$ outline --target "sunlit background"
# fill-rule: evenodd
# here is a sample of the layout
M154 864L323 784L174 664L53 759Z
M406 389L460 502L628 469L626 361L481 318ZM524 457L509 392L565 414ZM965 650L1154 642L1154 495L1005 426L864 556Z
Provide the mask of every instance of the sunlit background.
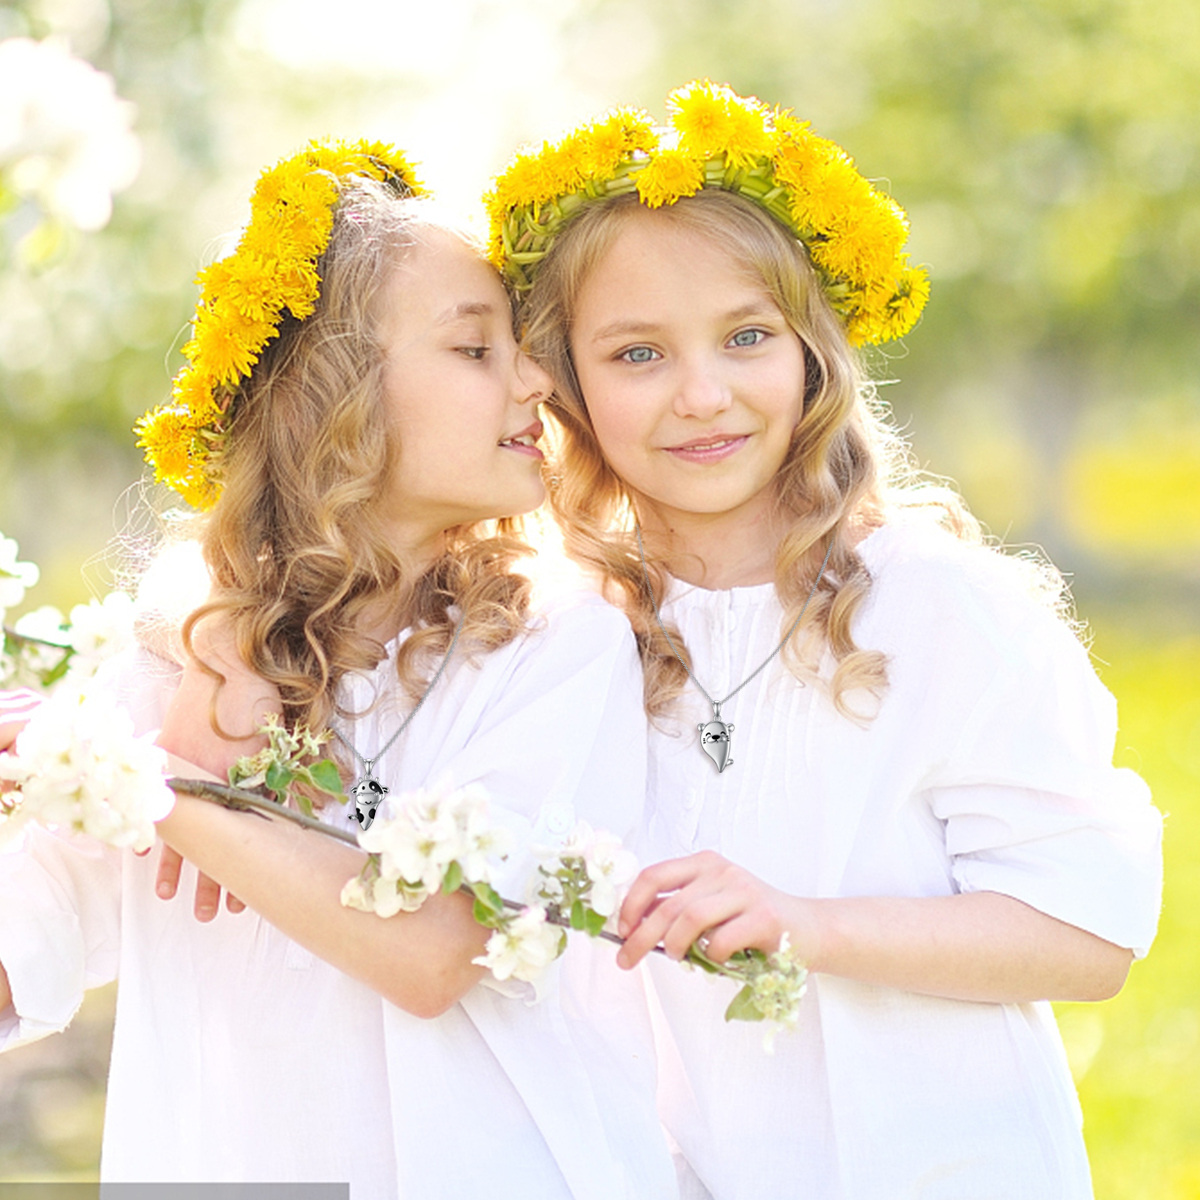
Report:
M1168 882L1160 943L1115 1002L1059 1009L1083 1103L1098 1200L1197 1200L1200 1181L1200 643L1200 6L1189 0L547 0L3 0L0 4L0 527L43 572L25 605L69 607L108 585L92 564L125 522L127 487L142 476L129 428L137 414L165 398L195 297L193 275L241 222L256 173L315 135L375 136L405 148L445 199L468 211L508 154L617 103L642 105L661 118L669 89L701 75L791 108L849 149L866 175L883 181L911 216L913 259L930 265L934 295L919 329L872 364L923 465L954 480L993 533L1012 543L1039 543L1071 578L1101 676L1122 702L1117 761L1143 772L1168 816ZM111 993L102 993L69 1034L0 1059L0 1180L95 1176Z

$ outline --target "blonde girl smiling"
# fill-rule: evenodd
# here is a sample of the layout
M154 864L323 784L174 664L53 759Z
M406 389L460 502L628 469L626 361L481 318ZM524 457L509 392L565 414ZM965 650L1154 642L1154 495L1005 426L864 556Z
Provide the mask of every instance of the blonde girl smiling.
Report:
M671 130L660 135L642 113L619 111L513 163L492 190L493 253L523 297L524 344L556 379L552 412L563 456L550 494L571 551L625 608L638 637L652 728L643 871L621 910L622 966L633 968L658 944L675 960L698 938L718 961L747 946L773 953L785 942L811 972L798 1023L764 1058L756 1030L723 1022L729 987L649 956L660 1018L661 1112L680 1149L685 1195L853 1200L1012 1197L1077 1200L1092 1194L1077 1101L1048 1000L1101 1000L1116 993L1153 938L1158 908L1160 820L1137 776L1111 766L1116 713L1068 622L1054 576L987 547L960 499L918 481L865 376L858 347L904 335L918 318L929 285L902 252L907 225L897 206L859 176L845 153L788 114L703 82L672 94Z

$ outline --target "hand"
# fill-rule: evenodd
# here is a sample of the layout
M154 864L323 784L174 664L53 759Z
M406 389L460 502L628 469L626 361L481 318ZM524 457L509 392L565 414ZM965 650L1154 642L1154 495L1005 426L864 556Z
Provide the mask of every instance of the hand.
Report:
M616 957L620 966L631 969L660 942L671 959L681 960L693 942L704 937L708 957L722 963L736 951L754 946L769 954L777 950L784 930L803 961L808 959L807 949L815 941L815 921L803 901L772 888L754 875L710 850L683 858L669 860L643 870L633 884L621 908L619 932L627 941Z
M156 881L156 893L161 899L168 900L176 896L183 859L173 848L163 843ZM220 904L221 886L214 880L200 872L197 881L193 905L194 915L198 921L207 922L214 919ZM226 894L226 908L232 913L242 912L247 907L236 896Z
M26 689L18 689L0 692L0 753L10 750L35 710L44 702L44 697Z

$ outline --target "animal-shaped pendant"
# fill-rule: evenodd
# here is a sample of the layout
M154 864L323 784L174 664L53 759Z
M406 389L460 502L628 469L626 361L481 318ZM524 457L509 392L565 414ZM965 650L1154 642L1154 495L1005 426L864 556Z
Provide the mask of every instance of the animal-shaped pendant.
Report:
M734 764L731 755L731 735L736 727L731 723L725 723L720 718L720 705L714 703L714 720L696 725L700 735L701 749L715 764L719 773Z
M351 789L351 794L354 798L355 810L354 817L364 831L370 827L375 817L379 805L389 789L380 783L369 773L358 780Z

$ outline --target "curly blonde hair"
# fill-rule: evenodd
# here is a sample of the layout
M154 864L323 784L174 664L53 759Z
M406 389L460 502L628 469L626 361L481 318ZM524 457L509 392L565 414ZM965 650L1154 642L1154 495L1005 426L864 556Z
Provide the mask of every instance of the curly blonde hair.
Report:
M397 656L398 681L415 702L458 625L452 606L465 616L459 645L475 654L503 645L519 633L527 613L531 584L512 567L528 550L515 519L449 529L441 557L419 573L392 547L379 509L397 458L396 435L386 416L383 385L385 348L381 341L377 297L404 254L431 228L446 229L425 201L401 198L385 184L354 176L340 183L331 240L319 266L322 288L315 312L302 322L289 317L235 397L228 441L212 468L223 492L211 511L199 518L201 544L213 584L211 599L188 618L182 631L189 654L198 622L218 616L231 630L238 654L247 666L279 690L286 725L323 729L335 711L338 684L348 672L372 670L384 656L384 646L360 629L364 617L378 618L381 605L414 629ZM220 682L221 673L201 663Z
M855 646L852 623L871 589L871 577L855 547L865 531L883 524L890 508L932 507L941 521L963 539L980 540L979 526L956 493L921 479L823 292L803 246L757 206L726 191L707 189L651 213L652 219L674 222L726 248L734 259L756 272L802 344L806 371L803 413L775 482L775 502L787 526L775 563L775 583L784 609L783 630L796 621L828 548L828 565L784 660L795 674L813 679L821 653L827 648L836 664L828 685L835 704L846 715L864 717L846 698L858 688L878 697L887 684L886 656ZM635 499L603 459L571 356L572 319L583 284L633 213L647 213L633 195L591 205L564 227L541 264L521 314L526 349L550 371L557 385L549 410L556 423L557 470L551 481L550 498L569 555L598 573L633 625L644 665L646 711L660 716L685 686L686 674L655 620L654 603L664 596L667 573L662 563L651 560L644 574L634 537Z

